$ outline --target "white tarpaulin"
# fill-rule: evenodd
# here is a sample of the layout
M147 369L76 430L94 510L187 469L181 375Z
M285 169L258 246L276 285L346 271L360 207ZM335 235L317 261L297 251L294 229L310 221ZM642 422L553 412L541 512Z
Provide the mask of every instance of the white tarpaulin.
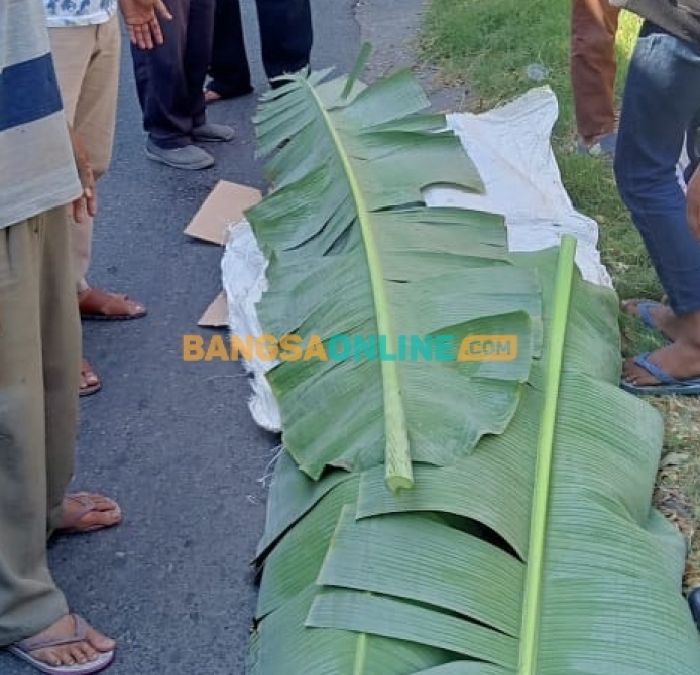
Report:
M585 279L600 285L611 286L610 277L601 263L598 249L598 228L596 222L576 211L562 182L558 166L551 145L551 135L559 113L556 96L549 86L532 90L523 96L504 106L482 114L456 114L448 117L448 123L460 138L470 158L476 163L487 192L482 195L446 188L427 190L426 198L430 206L454 206L504 215L507 224L509 249L513 251L534 251L558 245L561 236L569 232L578 238L577 263Z
M597 248L598 228L596 223L575 210L563 185L551 144L551 134L558 115L557 98L549 87L535 89L504 106L482 114L456 114L448 117L449 125L460 138L467 152L478 168L486 188L484 196L442 187L429 189L425 194L429 206L452 206L500 214L505 217L510 251L533 251L556 246L562 234L571 233L579 240L577 263L585 279L595 284L611 286L610 277L601 263ZM230 329L234 334L258 336L262 332L254 308L266 286L265 275L266 264L248 224L244 221L232 228L222 263L223 283L228 296ZM245 364L252 377L251 413L258 424L271 431L280 431L280 414L264 374L276 364L254 360Z

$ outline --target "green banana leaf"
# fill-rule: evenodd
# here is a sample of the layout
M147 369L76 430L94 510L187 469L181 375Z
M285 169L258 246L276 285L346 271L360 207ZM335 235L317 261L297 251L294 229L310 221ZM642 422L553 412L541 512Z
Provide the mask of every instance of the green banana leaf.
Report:
M343 78L321 85L322 75L295 78L262 108L259 126L263 151L283 146L270 165L276 189L250 216L269 260L269 290L258 309L267 330L319 335L326 341L339 334L380 332L389 323L396 336L410 330L422 335L516 334L524 348L516 361L508 363L398 363L396 373L403 426L398 425L384 390L394 382L379 364L283 363L269 375L283 414L287 450L277 464L270 492L267 522L256 560L263 573L248 667L250 675L695 675L700 667L700 641L680 588L686 550L681 535L650 506L664 429L654 409L618 389L620 363L616 295L582 281L563 249L508 256L502 222L490 216L408 203L425 185L446 180L478 189L469 164L453 175L458 159L431 159L413 176L407 164L392 172L416 133L440 135L441 121L419 114L425 104L405 74L365 88ZM411 489L398 490L386 465L396 450L386 444L390 430L406 432ZM376 251L371 256L354 206L353 179L360 188L360 201L382 210L365 210ZM377 263L386 304L376 303L370 259ZM440 153L456 150L441 138ZM284 201L297 226L285 221ZM335 167L343 147L349 160ZM376 195L396 195L395 201L375 199ZM366 136L381 136L368 146Z
M296 77L269 98L257 119L262 154L282 146L269 169L277 189L247 215L269 260L268 276L270 288L257 308L264 332L277 336L296 334L309 341L314 335L330 348L334 341L383 336L389 354L398 354L400 335L425 340L430 336L458 337L494 323L518 336L518 358L495 369L488 366L454 368L454 363L398 362L387 360L300 360L282 363L268 377L282 412L284 446L309 476L317 480L329 465L355 472L384 462L388 483L395 490L413 485L412 461L444 465L473 449L483 435L503 432L516 409L521 384L527 380L533 354L540 354L542 341L539 283L535 271L517 268L508 261L504 230L499 217L453 209L427 209L422 202L424 188L445 182L469 190L482 190L481 180L453 134L445 130L445 117L418 114L429 106L428 100L409 72L401 72L368 88L353 86L346 100L338 93L348 89L346 77L316 86L320 76Z

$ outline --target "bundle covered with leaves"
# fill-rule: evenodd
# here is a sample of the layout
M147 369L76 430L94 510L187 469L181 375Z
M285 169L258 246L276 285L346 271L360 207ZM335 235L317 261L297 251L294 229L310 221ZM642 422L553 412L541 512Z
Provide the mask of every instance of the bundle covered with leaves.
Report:
M293 76L285 86L268 95L256 120L261 152L266 155L274 192L247 214L268 261L268 290L257 309L265 333L321 338L382 336L392 354L402 337L506 335L516 338L518 352L510 360L316 359L283 362L267 376L281 409L285 450L276 467L257 561L263 571L248 670L256 675L695 675L700 661L700 642L680 591L685 552L681 537L650 505L662 437L661 421L650 407L620 391L616 296L609 290L587 284L573 271L573 250L509 255L503 221L491 214L424 206L423 190L438 183L481 191L480 177L441 116L423 114L429 103L411 74L403 72L364 88L354 76L324 81L328 73Z

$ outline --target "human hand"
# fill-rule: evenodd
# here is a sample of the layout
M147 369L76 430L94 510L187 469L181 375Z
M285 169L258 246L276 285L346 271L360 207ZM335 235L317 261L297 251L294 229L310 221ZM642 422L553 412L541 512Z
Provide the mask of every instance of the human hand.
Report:
M695 172L688 185L687 192L687 211L689 224L696 238L700 241L700 167Z
M131 42L140 49L150 50L155 46L163 44L164 40L158 17L167 20L171 20L172 16L163 0L119 0L120 7L130 36Z
M72 207L74 220L79 223L83 223L87 216L94 217L97 213L97 197L94 173L91 165L88 153L80 138L70 126L69 128L75 160L83 189L83 193L80 197L73 201Z

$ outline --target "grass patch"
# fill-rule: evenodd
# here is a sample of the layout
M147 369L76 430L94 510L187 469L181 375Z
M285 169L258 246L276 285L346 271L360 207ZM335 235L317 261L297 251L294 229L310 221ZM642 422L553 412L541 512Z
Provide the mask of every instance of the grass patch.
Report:
M575 154L576 139L573 101L569 65L570 43L570 3L547 0L432 0L422 44L423 58L440 67L443 79L448 83L467 84L471 89L471 109L475 111L489 109L541 84L549 84L557 94L561 111L553 142L565 184L577 208L600 224L602 258L613 277L616 289L622 298L646 297L660 299L662 290L643 243L619 197L609 162ZM678 399L651 400L664 415L666 422L666 439L655 502L669 518L678 524L692 544L687 580L689 586L700 585L700 537L692 537L700 522L700 402ZM639 26L639 20L631 14L624 13L617 41L619 71L618 97L622 89ZM622 317L621 324L625 356L661 346L660 340L642 327L638 321ZM533 64L544 67L546 78L538 83L527 73Z

